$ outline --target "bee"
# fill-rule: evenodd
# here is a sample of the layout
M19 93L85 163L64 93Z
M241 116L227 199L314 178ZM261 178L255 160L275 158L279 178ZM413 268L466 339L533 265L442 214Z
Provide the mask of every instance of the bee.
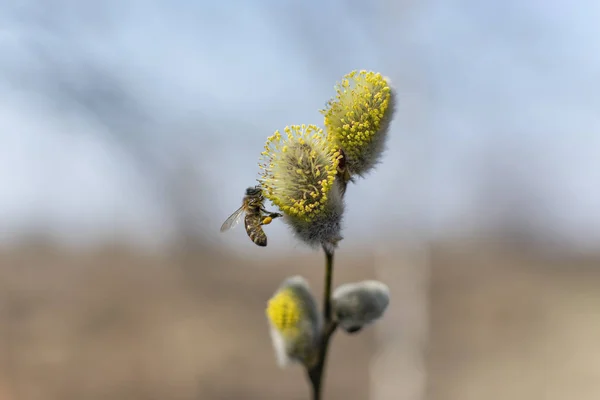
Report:
M267 225L271 223L273 219L284 216L279 213L267 211L264 207L264 198L262 194L262 190L260 186L256 186L247 188L243 201L242 206L229 216L221 226L220 231L224 232L230 229L240 221L243 214L245 214L245 226L246 232L250 239L257 245L263 247L267 246L267 237L261 225Z

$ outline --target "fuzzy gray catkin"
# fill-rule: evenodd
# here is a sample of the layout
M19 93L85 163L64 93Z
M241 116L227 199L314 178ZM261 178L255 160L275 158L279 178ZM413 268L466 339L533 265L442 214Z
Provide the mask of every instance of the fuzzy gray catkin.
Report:
M373 322L381 317L389 304L389 288L381 282L373 280L366 280L366 281L344 284L335 289L332 298L332 306L334 316L340 327L349 333L357 332L367 325Z

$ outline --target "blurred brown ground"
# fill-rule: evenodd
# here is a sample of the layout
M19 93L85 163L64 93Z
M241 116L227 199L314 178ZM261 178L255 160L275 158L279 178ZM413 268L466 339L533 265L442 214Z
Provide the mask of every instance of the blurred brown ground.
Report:
M432 266L433 270L430 292L430 325L428 357L428 400L571 400L600 400L600 257L550 257L546 255L519 251L501 251L478 247L460 248L444 247L433 252Z
M262 263L213 252L158 257L109 248L86 253L68 253L51 248L20 248L0 253L0 400L154 400L308 399L308 390L300 368L280 369L276 366L264 313L265 302L284 278L296 274L305 275L317 295L321 293L322 261L320 255ZM431 255L430 314L430 334L427 355L427 400L600 399L600 259L546 259L526 254L469 247L437 247ZM326 399L367 399L370 385L369 363L377 349L372 328L352 337L337 333L333 343L326 383ZM375 277L374 256L367 254L354 254L347 250L339 252L336 283ZM410 304L394 304L390 307L410 307Z

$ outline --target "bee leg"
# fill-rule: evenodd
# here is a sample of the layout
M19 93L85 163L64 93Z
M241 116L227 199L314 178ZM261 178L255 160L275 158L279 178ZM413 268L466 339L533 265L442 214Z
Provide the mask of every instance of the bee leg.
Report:
M272 219L278 218L283 216L284 215L276 212L271 212L263 208L261 208L261 211L266 214L268 214L268 218L269 217ZM270 224L270 221L269 222Z
M283 215L279 213L273 212L266 212L270 215L265 216L262 220L261 223L261 225L267 225L271 223L273 219L280 218L278 217L283 217Z

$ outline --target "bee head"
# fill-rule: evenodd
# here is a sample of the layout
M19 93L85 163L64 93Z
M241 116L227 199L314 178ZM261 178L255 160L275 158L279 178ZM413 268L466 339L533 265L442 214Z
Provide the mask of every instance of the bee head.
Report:
M246 190L246 195L249 196L256 196L262 193L262 190L260 186L256 186L254 187L248 187Z

